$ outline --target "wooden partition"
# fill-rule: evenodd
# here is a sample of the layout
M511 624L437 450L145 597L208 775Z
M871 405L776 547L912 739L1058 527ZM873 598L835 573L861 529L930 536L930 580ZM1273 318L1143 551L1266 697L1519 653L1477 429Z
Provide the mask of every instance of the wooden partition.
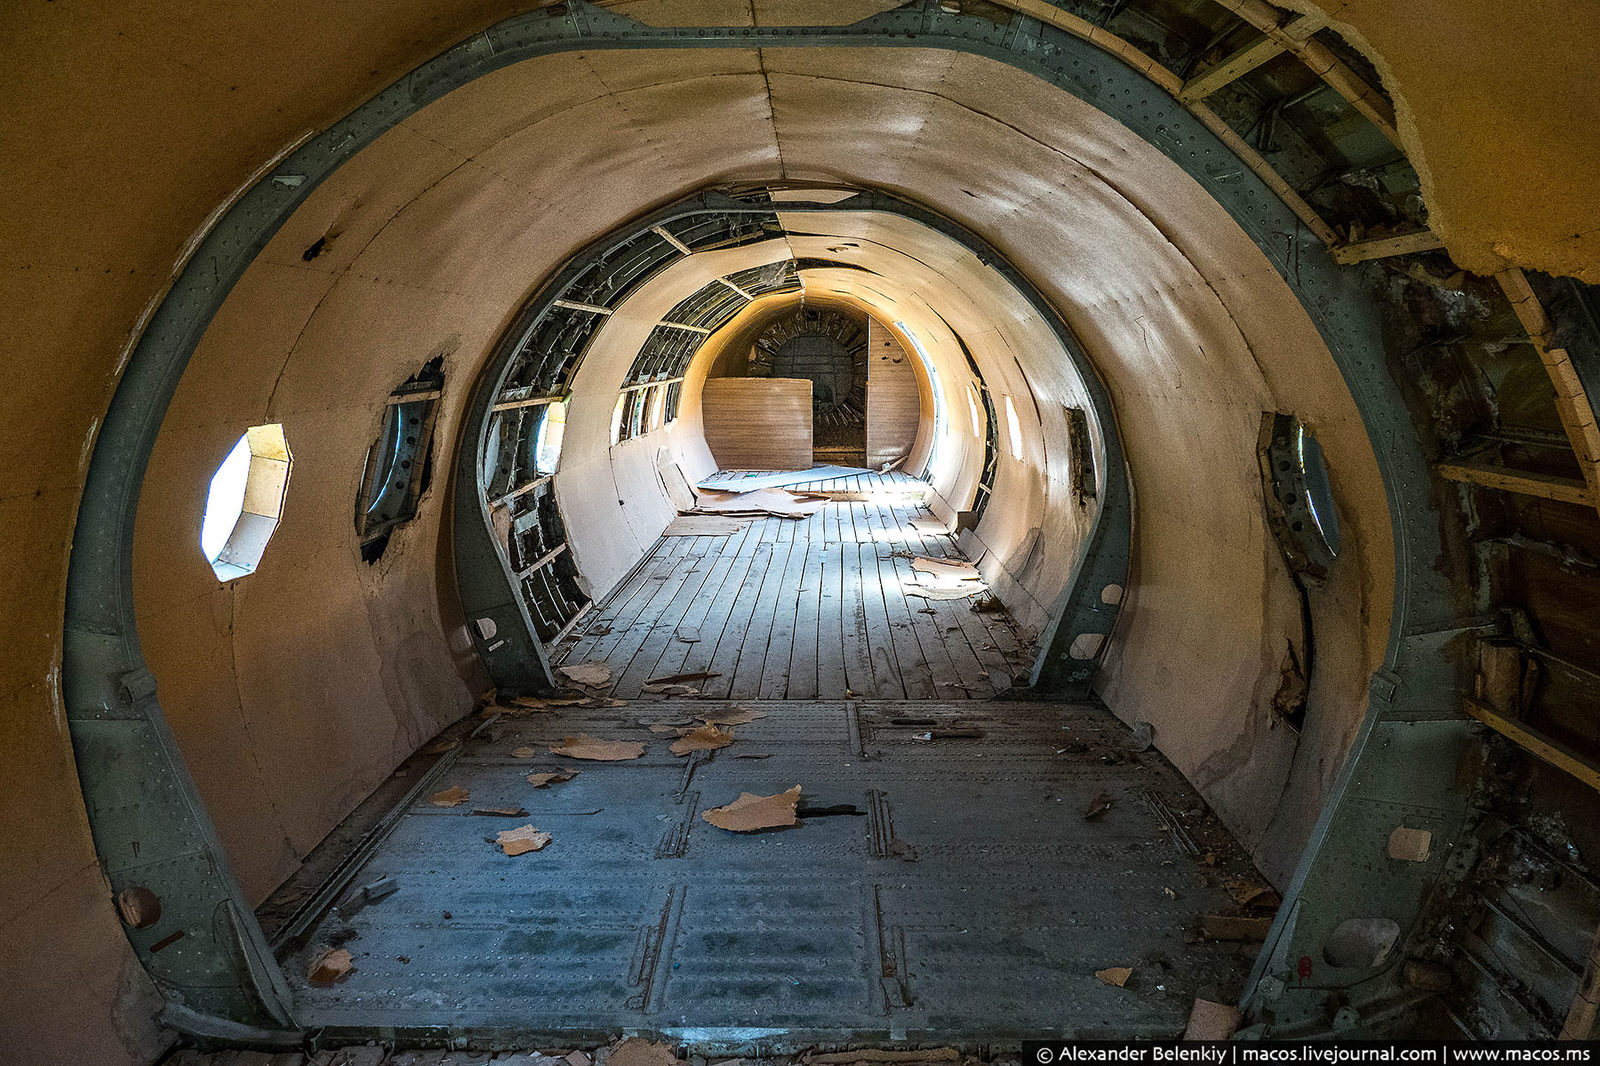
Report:
M801 470L813 466L812 382L808 379L727 377L707 379L701 396L705 439L720 468L746 470Z

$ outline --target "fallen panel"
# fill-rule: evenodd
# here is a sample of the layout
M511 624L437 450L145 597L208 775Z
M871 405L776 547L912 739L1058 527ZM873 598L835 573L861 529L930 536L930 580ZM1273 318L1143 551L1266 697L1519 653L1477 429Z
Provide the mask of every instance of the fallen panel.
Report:
M698 483L697 488L722 491L745 492L763 488L773 488L873 474L869 469L834 466L829 465L794 471L720 471Z

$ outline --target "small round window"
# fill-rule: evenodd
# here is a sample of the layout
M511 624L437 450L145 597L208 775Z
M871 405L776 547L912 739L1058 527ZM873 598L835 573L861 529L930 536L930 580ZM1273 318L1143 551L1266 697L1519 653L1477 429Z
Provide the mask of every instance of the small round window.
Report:
M292 460L280 423L250 428L234 445L210 481L200 535L201 549L220 581L228 581L254 572L280 519Z

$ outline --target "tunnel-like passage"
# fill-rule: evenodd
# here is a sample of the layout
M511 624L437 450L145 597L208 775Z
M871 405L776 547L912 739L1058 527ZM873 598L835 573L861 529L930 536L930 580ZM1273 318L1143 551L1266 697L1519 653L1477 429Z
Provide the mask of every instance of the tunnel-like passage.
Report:
M1105 1032L1166 1032L1194 998L1238 999L1246 987L1231 940L1183 943L1198 898L1264 930L1266 921L1197 866L1182 887L1160 883L1174 837L1185 865L1211 854L1233 877L1286 891L1366 715L1371 675L1396 657L1395 559L1429 538L1390 491L1409 471L1389 390L1355 380L1376 349L1371 317L1278 201L1254 176L1219 169L1220 143L1165 98L1090 98L1064 39L1049 75L976 48L721 42L707 49L649 48L649 38L490 62L446 92L422 93L309 184L204 321L150 447L130 559L137 644L225 858L290 968L275 1025L587 1029L649 1024L704 1030L736 954L752 967L741 1010L803 1033L963 1033L1053 1024ZM734 386L797 383L802 459L855 457L855 437L819 444L818 388L833 380L828 409L847 409L856 373L808 364L772 327L812 308L848 315L866 341L860 463L876 466L805 519L763 518L733 535L663 536L714 476L737 428L793 453L771 389L739 414ZM225 583L197 545L206 485L245 429L279 425L295 465L254 570ZM954 979L963 912L1010 955L1033 950L1072 1021L987 1001ZM696 817L742 792L778 792L799 782L812 804L861 808L741 852ZM535 794L519 779L580 732L651 749ZM662 738L706 714L740 718L718 698L769 700L732 750L679 758ZM905 555L971 560L995 600L988 612L925 594ZM1175 958L1173 992L1123 1004L1095 973L1115 955ZM561 824L555 848L512 865L476 831L536 808ZM358 923L373 986L306 987L299 974ZM874 412L874 341L903 360L898 438ZM1112 932L1058 956L1017 928L1072 930L1080 912ZM606 661L617 683L563 703L561 665ZM1307 563L1287 532L1320 506L1340 537ZM1110 850L1144 848L1131 882L1084 884ZM413 888L355 914L361 869ZM813 993L774 993L794 959L814 950ZM678 984L664 965L674 942L703 952ZM716 674L686 693L645 689L681 674ZM803 593L817 590L813 645L802 650ZM545 858L551 885L502 888ZM792 943L754 961L743 944L793 934ZM847 588L864 618L853 673ZM1030 874L984 865L987 839ZM551 987L523 979L543 961L566 975ZM1323 914L1280 935L1321 937ZM430 801L458 785L470 809ZM988 695L1046 701L957 706ZM761 670L740 670L759 639Z

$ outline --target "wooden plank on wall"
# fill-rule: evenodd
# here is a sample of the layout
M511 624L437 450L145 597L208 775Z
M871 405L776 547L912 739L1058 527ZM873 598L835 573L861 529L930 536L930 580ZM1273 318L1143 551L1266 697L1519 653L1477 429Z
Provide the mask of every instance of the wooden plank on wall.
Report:
M721 470L803 470L813 466L812 382L808 379L731 377L707 379L702 393L702 411L706 441Z
M905 351L893 334L874 320L869 320L866 431L866 463L874 470L908 455L915 443L922 413L922 407L916 372L911 361L915 356Z
M1452 481L1481 485L1492 489L1580 505L1590 505L1594 502L1584 481L1552 475L1515 470L1488 464L1464 463L1439 463L1436 468L1441 476Z

